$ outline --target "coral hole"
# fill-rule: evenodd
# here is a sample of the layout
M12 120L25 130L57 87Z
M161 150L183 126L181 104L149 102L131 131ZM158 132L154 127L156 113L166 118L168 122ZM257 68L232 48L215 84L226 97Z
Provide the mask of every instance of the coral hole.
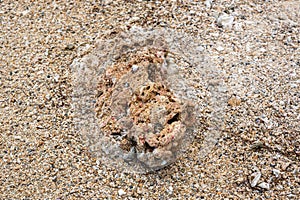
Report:
M172 118L167 121L167 124L172 124L172 123L180 120L180 114L178 113L176 114L172 117Z

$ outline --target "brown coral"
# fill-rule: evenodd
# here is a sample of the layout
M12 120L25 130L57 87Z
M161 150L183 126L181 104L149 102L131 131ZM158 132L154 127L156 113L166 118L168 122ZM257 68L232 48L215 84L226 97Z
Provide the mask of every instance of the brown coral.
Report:
M105 73L100 76L98 98L96 105L96 110L100 125L100 127L105 134L112 137L126 153L135 148L138 160L154 166L158 163L166 162L173 157L180 146L186 130L185 126L182 122L187 115L183 111L183 104L172 92L165 84L163 78L166 72L162 70L164 51L150 50L128 55L117 60L116 64L108 68ZM152 153L153 157L150 156L146 153Z

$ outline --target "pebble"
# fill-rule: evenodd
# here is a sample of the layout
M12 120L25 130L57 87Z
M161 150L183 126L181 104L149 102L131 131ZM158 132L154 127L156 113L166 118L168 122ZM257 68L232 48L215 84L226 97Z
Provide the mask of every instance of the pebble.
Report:
M298 197L294 194L288 194L287 197L293 199L291 198L295 198Z
M255 150L265 147L264 143L260 141L258 141L254 142L251 146L251 149L254 150Z
M291 164L291 162L285 162L284 164L283 162L282 169L284 172Z
M202 52L206 49L202 46L198 46L196 49L197 51Z
M241 23L236 23L234 26L234 30L237 32L239 32L243 31L243 28Z
M264 189L269 190L270 188L270 184L265 182L262 182L257 185L257 186Z
M56 83L57 81L58 83L58 81L60 77L60 76L61 75L57 74L53 77Z
M141 19L138 17L132 17L129 21L129 23L133 23L139 21Z
M273 170L273 174L274 174L276 178L278 178L280 174L280 170L274 169Z
M136 72L138 70L139 66L135 65L132 65L132 72Z
M171 186L169 186L168 191L169 194L172 194L173 192L173 187Z
M123 189L119 189L118 191L118 195L121 196L125 195L126 193Z
M225 13L221 13L223 14L220 14L217 20L217 25L226 29L228 29L232 28L233 23L234 21L234 17L229 15Z
M75 49L75 45L73 44L68 44L65 48L65 50L74 50Z
M215 48L217 49L216 50L220 52L224 50L224 47L220 46L219 46Z
M205 0L205 2L206 8L210 9L212 6L212 4L213 0Z
M241 99L235 96L231 97L228 101L228 105L232 106L233 107L239 106L241 103Z

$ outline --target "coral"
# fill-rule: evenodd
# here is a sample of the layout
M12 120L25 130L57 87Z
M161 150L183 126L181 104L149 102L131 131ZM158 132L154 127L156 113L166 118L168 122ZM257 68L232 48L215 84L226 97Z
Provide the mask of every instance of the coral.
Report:
M165 52L161 50L150 49L125 55L117 60L115 64L107 68L105 72L100 76L97 95L98 99L95 108L102 132L114 139L125 152L130 152L134 148L137 155L137 159L149 167L156 167L168 162L173 159L180 145L183 140L186 128L182 120L186 120L183 117L188 115L183 113L184 105L179 99L174 96L173 92L169 89L164 81L164 77L166 72L163 68L166 63L164 59Z

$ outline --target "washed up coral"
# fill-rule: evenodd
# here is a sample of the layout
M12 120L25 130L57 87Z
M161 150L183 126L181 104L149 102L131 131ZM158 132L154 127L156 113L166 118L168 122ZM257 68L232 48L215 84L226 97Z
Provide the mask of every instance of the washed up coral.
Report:
M116 60L115 64L107 68L105 72L99 77L98 93L98 97L95 110L97 114L102 132L107 136L112 137L124 152L124 159L131 160L135 160L150 168L157 168L165 165L174 160L177 154L185 141L186 130L191 121L195 121L195 117L192 113L188 113L188 109L193 107L192 103L187 101L185 102L176 97L168 86L165 76L168 76L168 70L170 61L166 56L167 53L161 49L148 49L140 52L128 53Z

